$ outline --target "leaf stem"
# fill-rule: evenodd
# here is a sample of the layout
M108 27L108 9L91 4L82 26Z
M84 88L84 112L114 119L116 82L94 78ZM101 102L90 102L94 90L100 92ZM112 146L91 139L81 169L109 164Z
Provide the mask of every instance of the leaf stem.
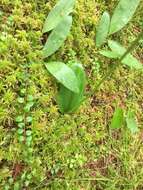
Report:
M109 70L106 74L96 86L92 92L87 95L86 99L95 94L95 92L99 90L99 89L103 82L104 83L111 75L112 77L112 75L116 69L120 66L123 59L130 53L131 53L138 44L140 40L143 36L143 30L138 36L129 47L125 53L119 58L117 64L114 64Z

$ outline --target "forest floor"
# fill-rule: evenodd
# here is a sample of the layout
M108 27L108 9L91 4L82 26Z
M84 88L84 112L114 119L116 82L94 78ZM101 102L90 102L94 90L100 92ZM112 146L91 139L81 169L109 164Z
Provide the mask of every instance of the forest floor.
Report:
M61 114L55 101L56 93L56 84L54 80L44 68L41 52L43 45L42 29L44 21L50 10L55 4L55 0L48 1L44 0L0 0L0 108L0 190L45 190L49 189L54 190L137 190L143 190L143 75L140 71L132 70L126 67L120 67L112 77L102 85L99 91L93 96L85 101L76 113L72 114ZM62 47L50 60L57 60L66 62L78 59L84 65L87 75L87 92L93 89L107 70L112 61L104 58L98 52L95 43L96 27L103 11L107 10L111 13L117 4L117 0L109 0L108 2L101 0L77 0L76 6L73 16L74 21L70 35ZM17 126L15 120L16 116L22 111L17 100L22 84L21 80L26 64L30 65L28 70L29 76L28 93L34 96L35 102L34 106L31 112L33 119L32 123L28 128L32 130L32 142L27 154L27 148L25 144L18 141ZM133 135L124 125L121 129L111 131L109 127L114 111L117 106L121 106L125 112L132 110L135 112L139 128L139 132ZM141 31L143 14L143 4L142 2L131 22L121 31L112 37L127 47L136 38L137 34ZM143 64L143 40L133 53Z

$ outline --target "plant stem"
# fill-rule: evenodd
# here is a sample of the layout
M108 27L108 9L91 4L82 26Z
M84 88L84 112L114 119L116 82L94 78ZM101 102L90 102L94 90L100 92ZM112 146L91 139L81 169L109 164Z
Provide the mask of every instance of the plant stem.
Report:
M25 67L25 68L25 72L24 70L25 74L25 76L26 78L24 82L25 82L25 87L26 91L24 99L26 104L28 91L29 81L29 68L27 63ZM24 136L25 138L24 143L26 143L26 129L27 125L26 127L26 121L27 113L24 112L24 121L25 125L24 130Z
M106 81L114 72L122 63L121 63L124 58L130 53L131 53L138 44L140 40L143 36L143 30L133 42L127 50L119 59L117 63L113 65L106 74L97 85L94 90L90 93L88 94L87 98L95 94L96 91L98 91L102 83Z

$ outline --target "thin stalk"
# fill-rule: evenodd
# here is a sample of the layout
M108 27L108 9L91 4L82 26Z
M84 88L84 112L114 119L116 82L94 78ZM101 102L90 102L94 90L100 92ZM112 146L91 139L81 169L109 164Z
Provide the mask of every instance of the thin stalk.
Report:
M29 81L29 71L28 64L26 64L24 73L26 78L24 82L25 82L25 87L26 91L24 99L26 101L24 101L26 104L28 91ZM25 123L24 132L24 136L25 138L24 143L26 143L26 129L27 125L26 127L26 121L27 113L24 112L24 125Z
M125 53L118 59L117 63L113 65L106 74L97 85L94 90L90 93L88 94L87 98L93 95L94 95L95 92L98 91L102 83L104 83L114 72L122 63L121 63L126 56L134 50L134 49L138 44L140 40L143 36L143 31L142 31L129 47Z

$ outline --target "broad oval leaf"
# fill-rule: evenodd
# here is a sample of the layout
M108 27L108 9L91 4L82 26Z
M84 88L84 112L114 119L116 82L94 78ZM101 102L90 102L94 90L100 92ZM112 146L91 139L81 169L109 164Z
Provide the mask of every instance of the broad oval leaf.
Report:
M43 33L45 33L53 29L61 22L64 17L70 14L73 10L74 4L75 4L75 0L60 0L51 11L48 16L45 22L43 29Z
M118 5L115 10L112 17L110 27L110 32L108 33L112 34L122 29L131 19L136 10L136 9L140 2L140 0L120 0Z
M99 25L97 29L96 40L96 46L99 47L104 43L107 37L109 31L110 21L110 16L108 12L104 12L101 19L99 23Z
M73 70L65 64L61 62L47 62L49 63L45 63L45 65L50 74L52 74L57 80L57 81L70 90L76 93L79 93L78 81L76 76Z
M117 129L121 128L124 122L124 120L123 109L121 108L117 108L114 113L111 123L110 127L113 129Z
M129 53L122 61L122 63L130 67L131 68L139 69L143 69L143 65L133 56ZM125 49L127 48L125 48L115 41L110 40L109 39L108 44L112 51L118 55L119 55L120 58L127 50Z
M69 65L70 67L75 73L78 80L79 93L74 93L66 88L62 85L60 85L60 89L58 93L57 100L59 106L62 113L70 113L76 111L81 104L84 98L84 92L86 84L86 75L84 70L81 64L77 63L73 63Z
M129 111L128 112L126 120L127 126L127 128L132 132L130 133L134 133L133 134L139 131L137 124L136 117L135 119L135 114L133 112Z
M43 49L44 58L45 58L51 55L57 51L62 45L63 43L66 39L70 31L70 30L72 23L72 17L70 16L66 16L57 26L51 33L48 38L46 43Z

